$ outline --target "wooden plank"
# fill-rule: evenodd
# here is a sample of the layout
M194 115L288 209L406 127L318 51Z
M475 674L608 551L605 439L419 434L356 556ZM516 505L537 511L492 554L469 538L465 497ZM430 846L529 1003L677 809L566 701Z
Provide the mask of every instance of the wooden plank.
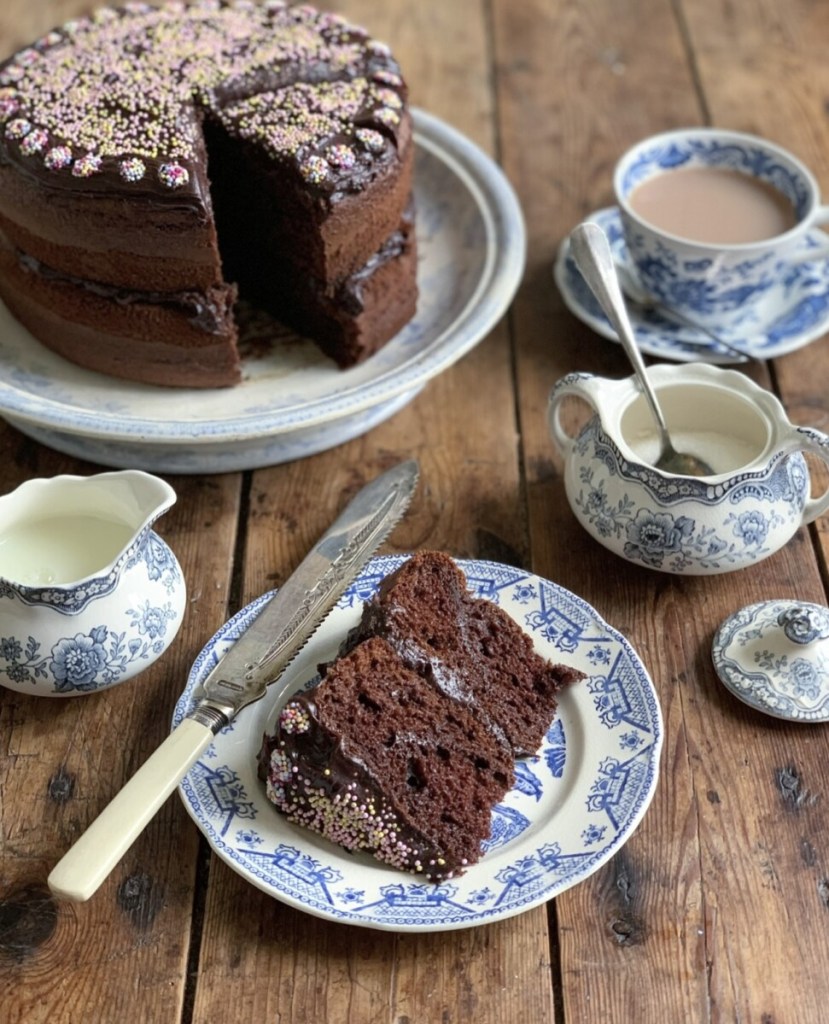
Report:
M820 1020L811 1002L798 1012L790 1005L803 950L795 943L768 969L756 951L780 947L775 937L788 932L786 902L792 888L800 889L800 920L815 915L822 864L807 871L793 862L798 824L773 817L775 766L786 760L811 780L824 776L805 733L743 710L716 682L708 654L713 631L726 613L772 593L824 599L811 548L802 534L783 552L745 573L709 579L677 579L631 568L582 538L564 498L557 464L543 422L548 389L558 376L575 368L617 377L629 373L620 355L575 322L549 284L549 268L559 241L588 211L612 202L610 177L615 160L634 140L662 129L704 121L706 105L696 102L694 70L685 59L684 25L674 22L671 4L502 5L495 5L498 51L522 53L521 63L502 63L500 108L505 167L518 183L531 227L529 271L514 310L532 548L536 568L586 597L633 642L655 679L665 716L666 736L662 781L652 807L632 839L604 870L557 900L566 1020ZM758 12L743 4L722 5L733 29L726 44L709 24L720 61L703 80L704 99L716 112L718 91L740 59L737 37ZM756 117L767 75L766 51L753 57L742 110ZM778 857L785 860L786 884L761 879L761 860L775 869ZM736 879L729 872L749 849L758 876ZM807 958L810 979L826 954L822 935ZM809 849L826 827L821 817L809 824ZM710 16L712 4L687 4L703 23ZM762 384L770 381L763 368L747 370ZM787 757L769 744L782 733Z
M210 479L170 478L180 500L156 525L177 556L186 579L200 582L188 592L188 606L180 633L166 653L147 671L113 689L73 699L49 700L0 689L0 793L2 808L0 847L0 972L4 1021L31 1024L48 1021L176 1020L183 1002L198 841L178 798L170 799L94 898L75 906L52 899L44 883L51 867L166 735L175 701L183 688L189 667L204 642L227 616L227 600L238 503L239 476ZM3 424L0 428L0 492L5 493L27 478L68 472L86 475L101 468L45 450Z
M825 965L829 954L829 940L820 922L826 910L824 891L829 864L824 854L829 822L822 797L829 785L829 774L819 738L811 729L777 723L728 704L723 709L732 749L730 758L719 757L709 720L693 723L700 748L698 791L717 793L719 799L700 802L700 830L703 841L703 869L710 888L708 950L712 1003L725 1017L813 1022L826 1017ZM829 75L822 52L829 25L825 6L796 2L777 9L745 0L736 22L732 6L718 2L702 13L692 4L686 5L689 35L697 57L698 71L713 122L762 135L790 149L810 165L826 193L829 183L825 105ZM825 339L775 361L776 386L793 422L828 429L829 355ZM810 539L803 530L784 553L769 562L758 599L779 596L826 603L825 589L817 578ZM816 488L825 489L829 480L825 468L811 462ZM778 948L770 963L757 963L756 949ZM812 534L825 553L827 519ZM781 933L792 937L780 945Z
M228 870L212 867L193 1022L219 1020L222 1006L242 1005L287 1019L350 1022L445 1020L483 1024L552 1021L548 934L544 909L501 924L465 932L405 936L327 924L287 909L251 890ZM421 461L422 479L412 510L393 535L387 551L439 547L460 556L485 556L524 564L529 552L520 491L508 337L502 324L473 352L434 381L401 413L359 440L302 462L255 473L251 525L245 563L245 593L250 597L262 589L270 572L283 579L350 492L386 466L412 454ZM447 4L432 0L416 5L355 0L334 6L393 46L412 88L412 102L449 121L490 152L493 148L485 6L475 0ZM255 945L242 936L256 935Z
M559 377L575 369L616 377L631 373L620 350L579 324L565 309L550 276L557 247L572 227L594 209L612 204L611 174L616 158L637 138L677 121L692 124L700 120L679 34L669 3L575 5L537 2L517 5L495 3L501 125L506 170L517 184L531 228L527 274L513 311L534 569L586 598L633 642L657 682L665 720L665 767L671 776L671 787L661 786L642 825L617 856L588 880L556 899L565 1020L704 1020L705 992L701 935L703 922L699 858L692 814L693 790L684 749L683 707L675 681L690 654L676 619L676 594L667 581L645 571L625 568L584 534L567 507L558 466L546 428L545 409L549 390ZM521 54L521 61L507 62L509 53Z

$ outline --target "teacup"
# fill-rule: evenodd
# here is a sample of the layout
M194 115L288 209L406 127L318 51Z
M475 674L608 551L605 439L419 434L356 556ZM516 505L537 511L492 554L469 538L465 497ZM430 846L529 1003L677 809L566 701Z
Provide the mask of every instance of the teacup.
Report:
M674 475L654 468L660 443L653 417L635 377L613 380L577 372L560 379L551 392L548 411L550 433L564 459L564 489L575 517L593 537L611 551L641 566L666 572L693 575L716 574L751 566L779 550L801 527L829 510L829 491L814 498L804 452L813 454L829 465L829 437L818 430L791 424L778 400L741 373L706 364L658 365L648 369L676 447L705 458L716 472L703 478ZM566 396L579 396L596 411L574 438L563 429L560 406Z
M813 228L829 219L829 206L822 205L816 178L802 162L781 147L758 137L737 132L705 128L689 128L668 132L645 139L627 151L616 165L613 182L624 232L630 266L647 292L665 306L709 329L749 332L773 321L778 290L796 263L829 256L829 245L814 237ZM646 181L692 167L736 172L749 177L748 187L769 188L791 212L790 227L770 237L752 241L708 242L678 235L643 218L630 199ZM674 179L678 203L682 201L681 178Z

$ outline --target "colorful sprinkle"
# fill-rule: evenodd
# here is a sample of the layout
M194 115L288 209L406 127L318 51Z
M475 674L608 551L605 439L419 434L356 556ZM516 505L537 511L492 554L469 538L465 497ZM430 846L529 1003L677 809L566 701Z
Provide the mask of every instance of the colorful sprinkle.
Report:
M189 172L179 164L175 163L162 163L158 169L158 176L161 183L170 188L175 189L185 186L189 181Z
M292 157L302 164L302 174L315 185L334 181L331 167L350 167L362 149L379 153L387 143L366 140L326 151L328 140L355 139L355 121L364 111L379 107L378 119L387 125L397 123L394 112L402 102L393 90L398 80L370 67L388 62L372 56L386 51L386 45L364 39L361 30L340 17L322 14L309 4L288 5L282 0L197 0L191 5L169 0L161 7L128 0L126 6L66 22L63 28L24 50L0 74L0 130L22 114L72 153L96 155L136 181L140 159L144 175L157 174L166 187L180 188L191 179L187 169L199 157L199 125L187 113L194 103L211 107L228 132L254 141L273 155ZM284 61L330 69L331 81L291 84L257 96L219 104L212 100L224 80L244 80L254 68L279 68ZM25 75L25 95L14 87L14 80Z
M19 101L12 96L7 98L0 98L0 122L4 122L8 120L16 114L20 107Z
M381 123L388 127L394 127L398 125L400 121L400 115L394 110L388 107L382 107L374 112L375 118Z
M33 126L30 121L24 118L18 118L9 122L6 127L5 132L6 137L11 139L18 140L23 138L32 130Z
M120 162L119 167L119 173L122 179L127 182L133 183L142 179L146 172L146 167L143 161L137 158L128 158Z
M342 144L330 146L326 152L326 158L330 164L341 169L346 170L353 168L356 162L355 154L351 148Z
M401 76L385 69L378 69L372 73L372 79L382 84L397 88L403 87L403 80Z
M372 40L367 44L367 48L373 53L379 56L391 56L391 52L390 47L386 43L376 40Z
M40 59L40 54L35 48L28 48L21 51L16 55L15 60L16 63L24 67L30 66Z
M72 163L72 152L67 146L57 146L49 150L44 157L44 165L50 170L60 170Z
M402 108L403 102L399 95L389 88L380 88L375 91L375 96L381 103L390 108L398 110Z
M282 709L279 716L279 723L281 730L287 734L292 734L305 732L309 730L311 722L310 716L301 704L295 702L291 702Z
M371 129L360 128L355 132L355 136L365 148L374 153L381 152L385 147L385 141L384 137L381 133Z
M35 129L26 136L22 142L20 148L21 152L25 155L34 155L39 153L44 150L48 142L49 137L47 132L42 129Z
M102 159L99 155L90 152L75 161L72 168L72 173L74 177L85 178L89 177L99 172L101 168Z
M16 82L23 78L26 72L24 67L15 64L9 64L0 77L0 81L4 82Z
M55 30L52 30L38 41L38 45L43 48L54 46L61 42L63 38L60 33Z
M300 172L305 180L310 183L317 185L321 184L328 178L329 172L327 161L318 156L310 156L300 167Z

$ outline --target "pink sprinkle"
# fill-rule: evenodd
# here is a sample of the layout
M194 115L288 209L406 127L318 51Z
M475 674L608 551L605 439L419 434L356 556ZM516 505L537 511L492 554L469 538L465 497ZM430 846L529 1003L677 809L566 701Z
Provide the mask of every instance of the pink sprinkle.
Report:
M86 178L91 176L100 171L101 165L101 157L94 153L88 153L74 162L72 169L72 173L74 177Z
M15 59L16 63L17 63L24 67L28 67L37 61L41 57L38 51L32 48L28 48L18 53Z
M23 118L18 118L8 123L5 130L5 134L7 138L18 140L26 136L32 129L32 123Z
M0 121L4 122L15 115L21 106L17 98L9 97L0 99Z
M403 84L402 78L398 75L388 70L381 69L373 72L372 76L373 80L392 87L400 88Z
M59 170L64 168L72 162L72 152L67 146L57 146L49 150L44 157L44 165L51 170Z
M326 151L326 157L329 163L336 167L346 170L353 168L356 162L356 159L353 150L348 146L340 144L332 146Z
M23 155L33 155L39 153L44 149L48 142L48 133L42 129L36 129L29 133L21 144L20 148Z
M158 171L158 177L162 184L170 188L175 189L185 186L189 181L189 172L183 167L176 163L164 163L159 166Z

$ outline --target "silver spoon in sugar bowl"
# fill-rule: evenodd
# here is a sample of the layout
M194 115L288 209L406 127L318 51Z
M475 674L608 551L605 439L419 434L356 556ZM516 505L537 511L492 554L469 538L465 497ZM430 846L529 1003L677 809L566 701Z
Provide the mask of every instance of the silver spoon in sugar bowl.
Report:
M603 230L595 223L585 222L575 227L570 236L570 252L577 266L614 329L634 369L657 426L660 440L660 452L654 464L657 469L677 475L692 476L708 476L714 473L712 467L702 459L691 454L677 451L671 441L665 418L647 374L646 368L635 340L617 275L617 271L608 240Z

